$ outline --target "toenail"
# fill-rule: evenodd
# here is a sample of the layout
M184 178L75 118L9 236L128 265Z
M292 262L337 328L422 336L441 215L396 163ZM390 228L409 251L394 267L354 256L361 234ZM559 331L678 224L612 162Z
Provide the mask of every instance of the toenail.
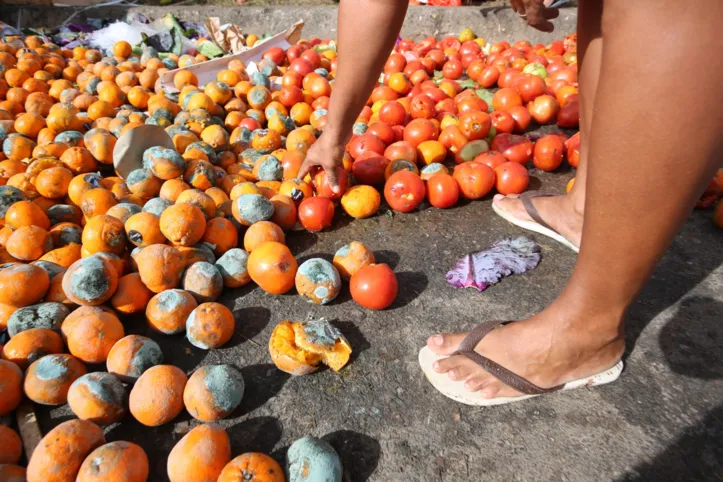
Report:
M492 398L491 393L488 391L482 391L482 397L487 399Z
M457 374L455 370L453 369L448 372L449 379L455 379L457 378Z
M493 198L494 201L499 201L505 198L505 196L501 194L495 194Z
M468 381L466 382L465 383L465 388L469 391L473 391L473 386L472 382Z
M439 335L434 335L432 338L433 343L438 346L442 346L444 342L444 340L443 336Z
M441 367L440 366L439 362L434 362L433 364L433 368L436 370L437 370Z

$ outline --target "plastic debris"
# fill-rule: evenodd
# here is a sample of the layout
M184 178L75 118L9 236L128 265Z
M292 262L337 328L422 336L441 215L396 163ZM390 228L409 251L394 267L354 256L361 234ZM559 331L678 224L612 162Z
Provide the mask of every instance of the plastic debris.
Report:
M475 287L479 292L497 283L504 277L516 274L521 274L536 267L541 259L541 249L534 239L526 236L506 237L499 240L486 249L475 253L469 254L458 261L452 270L447 273L446 278L450 285L457 288Z

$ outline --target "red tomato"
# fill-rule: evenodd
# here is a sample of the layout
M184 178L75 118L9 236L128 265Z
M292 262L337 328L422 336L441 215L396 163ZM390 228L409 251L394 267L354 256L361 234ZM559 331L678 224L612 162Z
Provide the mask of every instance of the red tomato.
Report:
M349 182L348 173L339 165L336 169L337 178L340 189L339 188L339 193L334 193L328 181L328 177L326 171L320 169L313 178L313 183L317 193L320 196L326 197L332 200L339 200L348 189Z
M446 149L450 150L453 154L459 152L470 140L465 136L457 125L450 125L445 127L440 134L438 139Z
M528 127L531 121L531 116L527 108L520 106L516 106L508 110L508 113L513 117L515 124L514 132L523 133Z
M435 106L436 102L430 97L424 94L421 94L414 97L410 105L410 116L414 119L431 119L435 113Z
M493 109L499 111L506 111L513 107L522 105L522 98L517 91L508 87L500 89L494 94L492 104L493 102Z
M427 86L421 85L422 93L430 98L436 103L445 99L450 97L442 90L435 85Z
M298 150L287 150L282 159L283 177L284 180L293 179L297 178L300 169L305 157L305 153Z
M559 111L559 103L553 96L545 94L536 98L528 104L528 109L533 119L540 124L547 124L554 121Z
M415 119L408 123L404 130L403 139L411 144L415 149L422 142L428 140L436 140L439 134L437 126L428 119Z
M282 48L278 47L273 47L263 53L262 58L265 59L269 59L273 61L277 66L283 65L286 54Z
M569 83L574 83L578 82L578 76L577 71L572 68L566 67L554 71L550 76L552 80L563 80Z
M423 200L425 196L425 188L424 183L418 175L409 171L404 170L396 172L390 176L385 185L384 192L385 199L391 208L396 211L406 213L410 212L417 208Z
M461 47L461 43L457 37L451 35L444 38L439 42L439 46L442 50L449 49L453 49L457 50Z
M406 160L416 165L417 156L416 149L410 142L404 141L397 141L387 147L384 152L384 157L389 161L400 160L398 159Z
M332 225L334 213L334 204L330 199L322 196L317 196L303 200L298 207L298 214L299 220L304 228L311 232L318 232Z
M496 136L493 140L490 146L492 150L502 153L509 161L518 163L522 165L526 164L532 157L534 144L530 140L523 136L507 134L502 133Z
M498 166L508 161L502 154L496 151L491 150L482 153L476 156L473 160L475 162L481 162L489 167L494 170Z
M353 139L348 145L347 150L355 161L362 153L371 151L379 154L383 154L385 149L385 144L375 134L365 133Z
M300 57L306 60L311 65L313 69L319 68L321 65L321 59L320 55L316 51L312 49L308 49L302 53Z
M247 128L252 131L262 128L259 122L255 119L251 117L246 117L240 121L239 125Z
M481 47L473 40L467 40L462 43L459 49L459 53L463 56L472 53L478 55L481 51Z
M450 174L440 173L431 177L427 182L427 198L430 204L434 207L444 209L452 207L457 203L459 196L459 187L455 179Z
M575 100L570 100L562 107L561 107L557 117L557 125L566 128L577 128L579 125L579 103L576 98Z
M306 76L314 70L313 66L306 60L300 57L292 61L288 68L290 70L296 72L302 76Z
M288 57L289 62L293 62L295 59L299 58L304 49L303 46L296 44L298 45L293 45L287 49L286 53L287 59Z
M463 68L462 62L455 60L448 60L444 65L442 71L444 78L451 79L455 80L461 77L464 69Z
M444 66L445 60L444 51L437 49L431 49L426 55L426 57L430 58L435 61L435 67L438 71Z
M396 298L398 291L398 282L396 276L390 267L386 264L372 264L361 268L360 270L353 274L350 280L350 289L353 300L363 307L374 310L382 310L390 306Z
M488 66L482 71L477 80L482 87L487 88L491 87L497 84L498 80L500 76L500 72L498 68L494 66Z
M501 111L493 111L490 115L492 125L495 129L497 134L504 133L510 133L514 132L516 125L515 119L509 112Z
M473 53L469 53L462 55L461 62L463 68L468 69L469 65L478 60L479 60L479 54Z
M568 162L572 167L577 168L579 164L580 156L580 132L578 132L565 142L566 148L566 154Z
M500 78L498 80L498 86L502 88L513 88L518 80L522 74L519 69L509 68L500 74Z
M561 165L563 158L563 154L565 149L563 140L559 135L550 134L542 137L535 143L533 155L533 164L539 169L549 172L556 170Z
M468 94L460 99L457 103L457 109L460 114L466 112L481 111L486 113L488 109L488 105L484 100L480 98L475 95L470 95ZM470 92L469 90L464 92Z
M529 183L529 172L523 165L513 162L507 162L495 168L496 180L496 187L498 192L504 195L513 194L520 194L526 189Z
M404 56L398 53L392 53L388 59L385 65L384 70L385 73L390 73L402 72L406 64L406 60Z
M546 89L546 85L543 79L537 75L527 74L523 74L516 84L516 89L525 103L531 101L537 97L544 94Z
M454 169L453 177L457 183L462 196L468 199L480 199L489 193L495 185L495 172L487 165L481 162L471 161L457 165Z
M424 68L423 64L418 60L414 60L412 61L407 63L403 70L403 71L407 77L411 77L415 72L419 70L423 70Z
M382 105L379 111L379 119L383 122L393 126L396 125L402 125L406 119L407 113L403 105L395 101L389 101Z
M369 126L366 132L368 134L372 134L378 137L386 146L394 142L395 136L391 126L387 123L379 122L380 123L375 123Z
M352 165L352 173L358 184L365 184L374 186L384 184L385 180L385 170L389 162L386 157L373 152L368 152L361 155Z
M490 116L485 112L478 111L462 113L459 117L459 127L462 132L470 141L475 140L484 139L489 133L491 122Z
M445 113L449 113L455 115L458 113L457 105L453 99L448 98L438 102L435 106L435 111L437 115Z

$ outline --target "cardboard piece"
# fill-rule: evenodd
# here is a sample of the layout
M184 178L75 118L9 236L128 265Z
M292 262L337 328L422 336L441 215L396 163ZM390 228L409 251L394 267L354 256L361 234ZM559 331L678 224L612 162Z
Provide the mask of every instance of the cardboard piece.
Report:
M195 73L200 87L211 81L215 81L218 72L227 68L229 62L236 59L243 61L247 65L251 62L257 62L262 58L262 54L267 50L276 46L286 49L297 42L301 36L304 23L301 19L284 32L278 34L264 42L255 46L250 49L240 53L223 57L192 65L183 69L175 69L167 72L162 75L158 82L161 88L166 92L178 92L173 83L173 78L178 71L183 70L188 70Z
M24 449L25 454L32 454L42 439L43 435L40 429L34 409L33 404L26 398L18 407L16 411L16 419Z
M145 124L126 131L117 141L113 151L113 164L118 175L124 179L134 170L142 167L142 160L143 154L148 148L153 147L160 146L171 149L175 149L172 139L161 126Z
M245 45L241 29L235 25L221 26L219 17L208 17L204 25L208 31L213 42L227 54L238 54L248 50Z

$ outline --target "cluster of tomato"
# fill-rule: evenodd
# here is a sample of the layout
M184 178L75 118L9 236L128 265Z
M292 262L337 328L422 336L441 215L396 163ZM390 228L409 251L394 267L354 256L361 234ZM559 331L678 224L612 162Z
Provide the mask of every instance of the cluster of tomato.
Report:
M560 130L535 140L523 135L531 126L557 123L560 128L575 129L579 120L576 44L574 35L546 46L521 41L511 45L505 41L490 45L466 29L459 37L427 38L417 43L401 39L386 63L381 83L372 93L355 126L355 134L348 146L351 173L358 185L384 186L383 192L388 205L396 211L408 212L417 208L425 196L433 207L447 208L456 204L459 198L480 199L495 189L502 194L521 193L529 183L528 162L545 171L555 171L566 157L575 168L579 161L579 133L570 138Z

